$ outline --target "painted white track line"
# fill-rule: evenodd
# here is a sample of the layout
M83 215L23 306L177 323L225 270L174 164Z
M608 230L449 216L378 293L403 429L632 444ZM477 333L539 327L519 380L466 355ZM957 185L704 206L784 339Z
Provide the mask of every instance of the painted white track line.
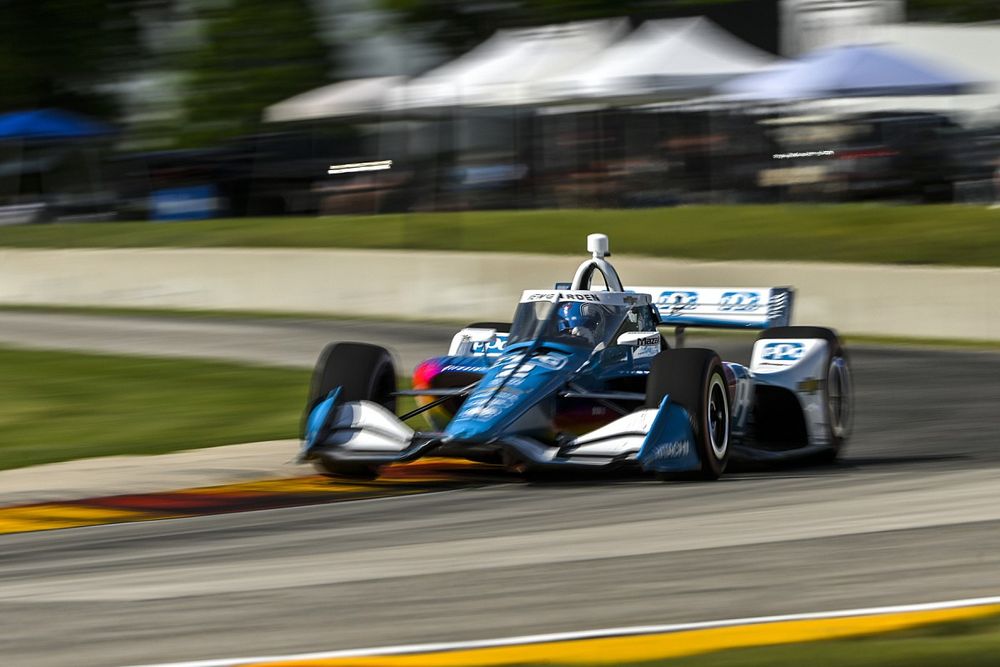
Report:
M916 604L745 618L663 625L636 626L477 640L351 649L310 653L217 659L136 665L130 667L235 667L252 663L380 656L463 650L623 636L655 634L715 628L792 621L828 619L929 611L1000 604L999 596Z

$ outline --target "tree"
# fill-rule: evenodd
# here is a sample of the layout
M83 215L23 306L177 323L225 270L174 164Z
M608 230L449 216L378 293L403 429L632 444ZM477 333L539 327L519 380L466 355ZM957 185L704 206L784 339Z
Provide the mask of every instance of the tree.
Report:
M378 0L383 8L399 16L404 25L419 27L427 40L445 48L450 55L459 55L485 40L498 28L523 27L592 19L626 16L638 18L657 18L675 15L679 11L697 13L699 5L721 5L739 0L511 0L503 3L492 0Z
M955 22L978 21L991 21L1000 20L1000 4L995 0L910 0L907 4L907 13L909 20Z
M396 14L405 27L418 29L426 40L444 48L449 55L455 56L467 51L490 36L498 28L540 25L614 16L628 16L634 19L665 18L684 15L707 14L719 23L724 23L730 12L729 6L752 4L743 0L507 0L499 2L495 0L377 0L383 8ZM935 21L971 21L1000 20L1000 3L996 0L907 0L907 13L910 20ZM761 0L758 4L762 13L769 17L768 5L776 21L776 6L779 0ZM743 38L757 43L752 34L741 34Z
M115 94L101 87L115 79L139 60L139 29L134 17L137 0L4 0L0 7L0 111L42 107L59 107L112 119L117 112Z
M304 92L328 82L327 48L317 36L316 17L306 0L234 0L201 13L203 33L200 45L184 57L182 62L186 77L184 97L185 127L181 133L182 142L191 145L205 145L257 131L263 108L290 96Z

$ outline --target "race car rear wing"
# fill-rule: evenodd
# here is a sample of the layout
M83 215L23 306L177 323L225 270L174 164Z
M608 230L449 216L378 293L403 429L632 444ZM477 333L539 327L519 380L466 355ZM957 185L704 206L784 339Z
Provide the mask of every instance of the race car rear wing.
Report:
M663 325L680 327L696 327L734 329L766 329L790 324L795 291L790 287L756 288L725 288L657 287L625 287L626 290L651 295Z

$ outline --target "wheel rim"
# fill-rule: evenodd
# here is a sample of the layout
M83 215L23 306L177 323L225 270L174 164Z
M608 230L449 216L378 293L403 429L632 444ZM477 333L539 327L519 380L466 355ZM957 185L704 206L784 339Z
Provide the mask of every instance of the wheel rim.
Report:
M709 385L707 413L708 431L707 435L712 452L717 460L722 460L728 451L729 427L729 415L727 390L723 379L717 374L713 374Z
M827 384L827 400L831 433L838 438L844 438L849 431L851 415L851 392L850 375L846 360L839 356L832 359L828 373Z

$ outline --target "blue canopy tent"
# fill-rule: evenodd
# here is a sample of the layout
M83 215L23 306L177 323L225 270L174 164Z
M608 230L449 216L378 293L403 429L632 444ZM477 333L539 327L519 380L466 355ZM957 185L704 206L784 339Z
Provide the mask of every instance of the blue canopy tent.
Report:
M110 126L83 116L55 109L41 109L0 114L0 140L49 139L79 139L106 136L114 133L114 129Z
M978 84L972 79L925 61L919 57L881 46L865 45L850 45L819 50L780 68L746 75L722 84L717 90L729 99L768 102L803 100L844 97L907 96L918 95L953 95L973 92Z
M982 84L973 78L906 51L879 45L846 45L816 51L781 67L747 75L724 83L716 89L722 101L739 105L748 104L769 115L775 112L791 111L793 116L808 109L818 109L829 106L844 112L877 98L896 98L901 104L904 98L931 96L954 96L975 92ZM802 141L803 151L795 150L796 132L788 132L783 154L797 159L789 163L770 165L760 172L773 180L770 186L778 193L812 187L816 193L849 192L852 177L858 182L858 196L869 196L880 185L894 180L925 198L944 196L940 178L932 183L927 176L927 164L946 155L930 121L909 123L901 121L909 130L910 144L887 146L885 136L869 136L868 140L882 149L871 151L872 162L861 163L858 159L845 158L846 162L831 161L836 146L822 145L814 152L808 140ZM904 136L903 126L896 126L894 137ZM863 125L875 132L875 123ZM772 135L781 143L781 131Z
M0 146L12 146L12 151L0 165L0 170L7 181L0 189L0 208L14 207L15 214L12 219L16 221L23 217L17 212L24 209L24 202L46 202L46 206L56 199L60 201L77 201L102 197L106 198L107 185L102 180L99 154L108 139L116 133L114 127L74 113L53 109L40 109L0 114ZM37 205L31 211L42 211ZM5 216L0 215L1 225Z

